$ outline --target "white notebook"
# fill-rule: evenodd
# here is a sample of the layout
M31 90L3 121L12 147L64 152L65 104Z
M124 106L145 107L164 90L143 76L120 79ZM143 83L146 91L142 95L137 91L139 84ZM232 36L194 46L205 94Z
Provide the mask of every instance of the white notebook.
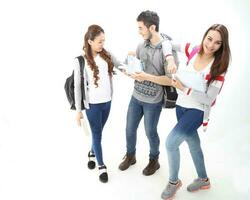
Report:
M181 84L182 82L184 86L188 87L201 92L205 92L207 87L206 84L205 78L203 73L199 73L185 70L178 70L176 74L175 73L175 77L181 81Z

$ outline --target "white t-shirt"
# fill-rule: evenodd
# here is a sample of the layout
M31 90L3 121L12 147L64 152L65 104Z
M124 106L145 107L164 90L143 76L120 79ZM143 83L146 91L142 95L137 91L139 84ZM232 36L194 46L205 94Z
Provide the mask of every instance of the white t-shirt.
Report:
M111 86L110 77L108 71L108 66L107 62L100 57L98 53L97 55L94 59L96 64L97 65L99 70L99 75L98 73L99 80L97 81L98 87L94 84L94 81L93 72L90 67L86 61L86 66L85 68L87 73L88 79L88 87L89 99L89 103L95 104L100 103L111 101Z

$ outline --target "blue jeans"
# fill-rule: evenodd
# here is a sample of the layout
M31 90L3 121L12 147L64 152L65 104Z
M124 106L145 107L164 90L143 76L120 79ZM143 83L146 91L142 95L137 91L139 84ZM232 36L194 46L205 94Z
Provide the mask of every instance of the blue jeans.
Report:
M203 154L200 144L200 139L197 130L200 126L202 124L204 112L200 110L196 109L192 109L186 108L180 106L176 106L177 123L173 129L168 136L166 142L166 147L168 156L169 168L169 181L174 182L178 180L178 175L180 164L180 156L179 147L183 141L187 142L191 155L199 178L207 178Z
M162 108L162 102L157 103L153 104L143 102L136 99L132 96L131 100L130 101L127 113L126 135L126 139L127 153L130 154L135 155L136 149L137 133L137 129L140 122L143 116L144 116L144 124L146 135L149 141L150 148L150 152L149 157L152 159L157 159L159 154L159 146L160 142L159 137L157 131L157 127L160 115Z
M110 110L111 105L111 101L109 101L109 102L97 104L89 104L90 108L88 109L86 109L86 113L90 126L92 134L92 146L91 150L95 155L99 166L102 165L104 165L102 153L101 138L102 140L102 132L105 124L108 118Z

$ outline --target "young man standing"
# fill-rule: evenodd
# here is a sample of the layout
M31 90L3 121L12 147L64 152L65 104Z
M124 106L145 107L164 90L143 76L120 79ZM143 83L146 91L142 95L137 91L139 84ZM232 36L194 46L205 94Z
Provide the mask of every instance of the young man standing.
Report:
M144 42L138 45L136 52L136 57L141 60L144 66L144 71L131 76L135 79L133 94L130 101L127 113L126 136L126 144L127 152L118 168L123 171L127 169L132 165L136 163L136 158L135 156L136 150L137 128L143 116L144 116L144 125L147 137L150 145L149 162L143 171L143 174L147 176L154 174L160 167L158 160L159 154L159 146L160 142L157 130L157 126L162 108L163 93L163 89L162 85L171 85L171 79L164 74L175 72L176 66L172 53L172 47L169 41L164 39L159 32L159 17L156 12L148 11L143 11L137 18L139 33L143 38ZM166 64L167 62L167 66L165 69Z

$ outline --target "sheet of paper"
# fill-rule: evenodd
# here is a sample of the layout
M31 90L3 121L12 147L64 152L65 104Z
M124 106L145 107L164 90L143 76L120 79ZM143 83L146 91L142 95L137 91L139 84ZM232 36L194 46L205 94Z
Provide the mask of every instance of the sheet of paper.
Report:
M123 64L117 68L124 69L125 69L127 73L131 74L132 73L139 72L143 71L143 67L141 61L134 56L128 55L127 60L127 64Z
M88 126L88 122L84 119L86 118L82 118L81 121L81 126L85 135L87 136L90 135L89 127Z
M201 92L205 92L206 90L206 84L204 76L204 74L190 71L184 70L178 70L176 74L175 75L184 85L185 86Z

